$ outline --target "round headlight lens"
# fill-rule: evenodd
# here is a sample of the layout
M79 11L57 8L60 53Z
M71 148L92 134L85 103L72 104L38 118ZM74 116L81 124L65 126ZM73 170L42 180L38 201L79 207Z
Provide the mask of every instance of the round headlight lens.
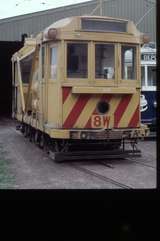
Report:
M108 112L109 110L109 104L105 101L100 101L97 105L97 109L100 114L104 114Z

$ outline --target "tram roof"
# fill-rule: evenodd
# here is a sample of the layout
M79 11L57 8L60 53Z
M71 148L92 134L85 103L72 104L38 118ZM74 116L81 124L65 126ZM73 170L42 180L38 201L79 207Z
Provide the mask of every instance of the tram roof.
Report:
M131 41L131 37L136 39L132 41L138 43L142 40L140 40L140 36L142 35L133 22L129 20L118 18L99 16L91 16L85 15L87 16L75 16L62 19L55 22L48 27L44 29L41 33L37 35L36 39L39 41L44 42L57 39L66 39L70 40L75 39L84 40L94 40L94 37L98 36L99 33L103 34L105 39L105 36L115 36L120 35L120 40L124 41L125 43L124 36L129 35L127 36ZM115 39L113 39L113 42L119 41ZM85 37L88 37L88 39L85 39ZM55 37L56 34L56 39Z

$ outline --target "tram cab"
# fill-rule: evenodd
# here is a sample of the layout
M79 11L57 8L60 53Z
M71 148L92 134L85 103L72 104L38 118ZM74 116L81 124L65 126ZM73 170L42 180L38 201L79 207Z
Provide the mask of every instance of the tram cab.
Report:
M156 119L156 108L157 104L156 99L156 54L156 48L155 44L151 42L152 43L145 44L141 49L141 83L142 87L141 92L141 117L142 123L149 125L151 128L155 127Z

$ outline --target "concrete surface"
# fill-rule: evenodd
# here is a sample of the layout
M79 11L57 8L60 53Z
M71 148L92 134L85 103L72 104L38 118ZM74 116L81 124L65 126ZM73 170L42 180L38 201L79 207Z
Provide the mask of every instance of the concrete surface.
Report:
M118 183L126 185L131 188L156 188L156 141L139 142L139 146L142 151L142 157L140 158L129 160L130 159L120 160L111 160L107 161L111 166L111 168L102 164L98 161L85 161L73 163L67 162L59 164L54 162L44 151L38 148L35 144L31 143L18 131L16 131L14 122L10 120L4 120L0 122L0 146L3 151L3 156L0 150L0 160L2 159L6 161L7 169L5 168L5 173L7 171L7 177L10 177L8 183L2 179L0 179L0 188L3 189L7 188L16 189L94 189L113 189L124 188L118 185ZM89 174L84 170L90 170ZM91 172L96 173L94 176ZM82 170L78 168L82 166ZM0 172L2 172L1 168Z

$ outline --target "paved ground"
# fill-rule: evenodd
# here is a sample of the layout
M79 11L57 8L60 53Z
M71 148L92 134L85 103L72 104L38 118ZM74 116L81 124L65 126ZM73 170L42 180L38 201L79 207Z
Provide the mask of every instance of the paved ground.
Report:
M25 189L81 189L90 189L94 188L103 189L132 188L156 188L156 141L150 141L140 142L139 146L142 151L142 157L140 158L130 160L128 159L122 160L98 161L92 161L70 162L58 164L53 161L49 156L27 139L24 138L20 132L15 130L15 123L8 120L0 121L0 188Z

